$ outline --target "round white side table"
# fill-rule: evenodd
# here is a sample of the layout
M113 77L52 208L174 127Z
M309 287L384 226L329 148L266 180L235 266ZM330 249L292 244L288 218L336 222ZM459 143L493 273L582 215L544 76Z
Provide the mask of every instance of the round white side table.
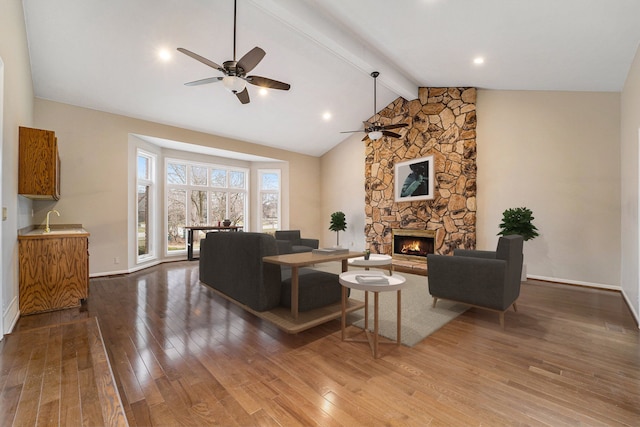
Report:
M397 291L397 337L396 342L382 342L386 344L401 344L401 289L406 286L406 281L404 277L398 274L392 274L388 276L379 271L363 272L358 272L352 271L339 274L339 281L342 286L342 303L341 336L342 341L366 342L370 344L374 358L378 358L379 330L378 308L379 292ZM365 302L364 306L365 312L363 332L365 332L367 340L347 338L345 334L346 324L346 312L347 288L355 289L364 291L365 295ZM374 326L373 337L370 335L368 327L368 292L374 292ZM373 279L380 278L384 283L362 283L362 277Z
M364 256L350 259L348 261L349 266L353 266L364 267L366 271L371 267L384 267L389 269L389 275L392 275L392 257L388 255L380 254L370 254L370 258L367 260L364 259Z

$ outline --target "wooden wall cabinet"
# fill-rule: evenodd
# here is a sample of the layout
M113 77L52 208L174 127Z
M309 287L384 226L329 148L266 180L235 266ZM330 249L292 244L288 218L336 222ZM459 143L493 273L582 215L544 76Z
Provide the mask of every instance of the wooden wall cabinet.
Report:
M89 270L88 233L79 236L73 235L61 235L19 236L19 307L22 315L79 306L82 300L88 298L89 286Z
M58 200L60 196L60 161L55 133L52 131L21 127L19 127L19 167L18 194L34 199L51 199Z

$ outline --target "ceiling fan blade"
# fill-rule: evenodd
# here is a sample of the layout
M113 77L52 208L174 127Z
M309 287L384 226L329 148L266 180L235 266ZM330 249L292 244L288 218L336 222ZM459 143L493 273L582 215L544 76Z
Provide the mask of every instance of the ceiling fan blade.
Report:
M397 123L399 124L394 124L390 125L382 126L383 130L389 130L394 129L407 127L409 125L405 123Z
M244 73L247 73L254 69L263 58L266 54L264 50L259 47L255 47L247 53L238 61L237 66L243 69Z
M212 61L197 54L186 49L182 48L177 48L178 51L204 64L220 71L226 74L226 70L221 66Z
M248 91L246 87L245 87L243 91L236 93L237 98L239 99L242 104L248 104L250 101L250 99Z
M402 136L398 134L393 132L385 131L387 130L382 130L382 134L385 136L396 138L400 138Z
M273 89L286 90L290 90L290 85L286 83L281 82L267 78L259 76L246 76L246 80L250 83L257 86Z
M210 77L212 78L207 78L190 82L186 83L185 82L185 86L196 86L205 84L214 83L222 80L224 78L222 77Z

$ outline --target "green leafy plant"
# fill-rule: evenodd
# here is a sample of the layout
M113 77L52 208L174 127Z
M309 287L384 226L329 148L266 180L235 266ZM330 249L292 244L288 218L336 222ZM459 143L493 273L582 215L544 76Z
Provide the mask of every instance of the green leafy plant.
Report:
M336 232L337 237L337 241L336 245L339 246L339 231L343 231L347 229L347 225L344 212L338 211L331 214L331 217L329 230Z
M503 212L503 217L502 222L499 226L501 231L497 234L503 236L515 234L521 235L525 241L527 241L539 236L538 230L532 222L534 218L531 210L525 207L508 209Z

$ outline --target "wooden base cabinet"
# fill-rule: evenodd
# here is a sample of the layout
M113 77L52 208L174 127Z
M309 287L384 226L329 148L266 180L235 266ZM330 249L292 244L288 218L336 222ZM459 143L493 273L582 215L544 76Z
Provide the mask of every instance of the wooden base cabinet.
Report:
M22 315L79 306L83 300L88 297L89 274L88 233L83 236L48 236L39 238L35 236L19 236L19 307Z

